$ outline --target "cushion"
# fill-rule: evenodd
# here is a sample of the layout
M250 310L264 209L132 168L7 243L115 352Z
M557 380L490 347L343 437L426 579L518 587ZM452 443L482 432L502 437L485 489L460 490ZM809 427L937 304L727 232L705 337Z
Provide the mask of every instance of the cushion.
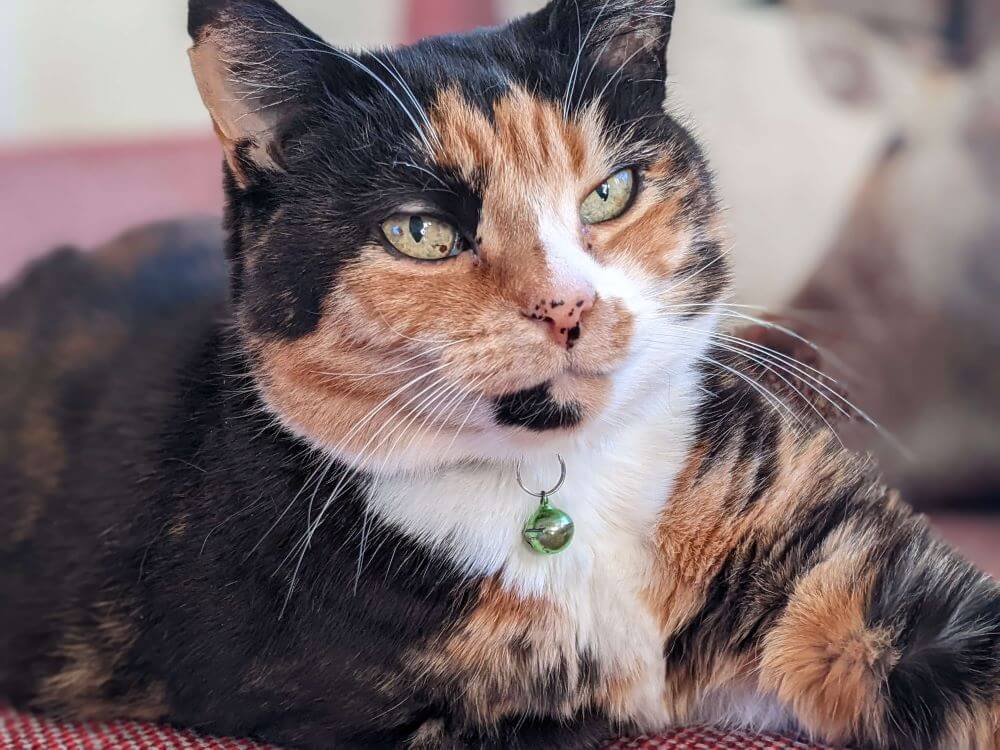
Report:
M132 722L107 722L59 723L37 716L0 709L0 750L276 750L248 740L204 738L189 731ZM760 735L695 728L675 730L660 737L621 740L611 745L607 750L823 750L815 745L771 735Z

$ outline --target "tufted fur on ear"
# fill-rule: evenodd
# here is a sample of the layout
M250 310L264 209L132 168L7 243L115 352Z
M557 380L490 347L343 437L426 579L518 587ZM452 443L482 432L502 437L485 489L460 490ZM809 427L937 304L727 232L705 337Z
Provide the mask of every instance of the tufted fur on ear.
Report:
M272 0L190 0L188 29L193 41L189 55L195 80L226 154L227 162L241 188L252 184L263 172L281 170L283 138L321 91L320 66L325 63L324 54L333 50Z
M675 0L554 0L540 12L547 18L549 31L558 41L560 48L574 56L581 52L584 59L595 60L608 71L638 81L650 79L665 82L667 74L666 54L671 32L675 9Z

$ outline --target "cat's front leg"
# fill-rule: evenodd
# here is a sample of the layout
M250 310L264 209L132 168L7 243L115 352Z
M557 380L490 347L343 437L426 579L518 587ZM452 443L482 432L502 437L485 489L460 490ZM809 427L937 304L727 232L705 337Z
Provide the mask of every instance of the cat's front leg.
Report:
M977 571L932 536L920 518L903 517L893 526L889 513L829 541L826 557L796 582L784 611L762 638L760 685L792 709L802 727L827 740L883 750L1000 750L1000 585Z

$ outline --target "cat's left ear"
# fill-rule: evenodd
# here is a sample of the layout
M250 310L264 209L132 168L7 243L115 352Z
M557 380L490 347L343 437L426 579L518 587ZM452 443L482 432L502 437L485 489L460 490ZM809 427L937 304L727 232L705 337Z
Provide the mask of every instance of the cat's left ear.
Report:
M189 30L193 43L189 56L197 86L225 151L227 162L237 182L245 188L268 172L281 171L284 141L312 102L316 101L321 86L320 67L324 60L324 53L331 48L272 0L189 0Z
M554 0L538 14L547 23L549 36L556 40L561 51L575 59L579 51L583 59L594 61L612 74L636 81L653 81L665 83L667 75L667 49L671 35L676 0Z

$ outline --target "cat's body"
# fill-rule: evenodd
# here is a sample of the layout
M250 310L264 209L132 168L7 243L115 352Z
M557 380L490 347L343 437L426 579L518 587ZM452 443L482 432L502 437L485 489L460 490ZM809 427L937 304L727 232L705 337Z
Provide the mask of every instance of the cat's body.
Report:
M18 386L3 403L0 693L18 704L72 716L135 716L310 748L593 748L616 734L696 721L779 728L882 747L994 750L1000 745L1000 588L935 541L862 460L844 451L821 417L788 405L806 371L765 365L747 377L739 353L761 353L718 333L727 276L710 178L696 145L662 110L663 55L673 6L667 2L558 3L510 27L352 59L323 45L268 0L191 3L194 71L227 151L229 301L212 266L168 286L172 303L153 307L136 268L64 255L35 269L0 307ZM522 527L539 502L519 488L552 486L559 454L569 469L555 500L575 521L575 540L560 555L541 556L521 541ZM63 314L46 316L53 295L65 301Z

